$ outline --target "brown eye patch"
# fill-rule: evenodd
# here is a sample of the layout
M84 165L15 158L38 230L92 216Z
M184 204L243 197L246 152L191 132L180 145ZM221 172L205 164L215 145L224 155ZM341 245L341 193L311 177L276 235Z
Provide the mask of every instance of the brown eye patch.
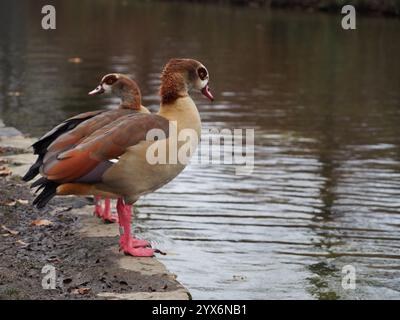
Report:
M112 85L119 79L114 75L108 75L110 76L106 76L103 81L103 83L106 83L108 85Z
M207 70L205 68L201 67L197 70L198 75L201 80L205 80L206 79L208 74L207 75Z

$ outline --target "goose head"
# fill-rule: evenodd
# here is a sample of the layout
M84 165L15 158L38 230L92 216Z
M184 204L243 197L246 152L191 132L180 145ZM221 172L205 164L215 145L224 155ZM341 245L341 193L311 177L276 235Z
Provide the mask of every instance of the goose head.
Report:
M124 108L136 109L140 109L141 105L141 93L139 88L136 82L125 75L116 73L112 73L104 76L101 80L99 85L93 90L88 93L90 96L99 95L105 93L110 93L120 98L121 100L121 107Z
M171 103L180 97L187 96L189 91L193 89L200 91L204 96L213 102L214 98L209 87L209 73L206 67L199 61L192 59L171 59L165 66L161 75L161 79L160 96L161 94L163 104Z

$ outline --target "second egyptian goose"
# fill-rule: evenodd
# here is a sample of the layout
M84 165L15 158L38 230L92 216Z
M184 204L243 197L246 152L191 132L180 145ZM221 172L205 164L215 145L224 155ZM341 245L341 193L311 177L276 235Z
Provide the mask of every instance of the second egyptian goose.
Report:
M141 93L137 83L125 75L121 74L108 74L103 77L99 85L93 90L88 93L92 96L107 93L111 93L121 99L119 109L131 109L135 112L144 113L151 113L148 109L141 104ZM113 223L118 221L118 217L111 213L111 205L110 198L104 198L104 209L101 203L101 196L95 196L95 204L94 215L100 218L107 223Z
M64 121L48 132L32 145L34 152L38 157L36 161L30 168L23 178L24 181L29 181L39 174L39 169L43 163L44 157L48 157L61 149L67 149L78 143L84 138L107 124L112 122L121 117L134 113L150 113L148 109L141 105L141 92L136 82L125 75L116 73L104 75L98 86L88 94L92 96L104 93L109 93L121 99L118 109L108 110L100 110L83 113L68 119ZM110 200L106 197L105 202L105 208L103 209L100 203L100 197L95 197L95 214L106 222L114 222L118 219L111 214ZM40 181L33 184L35 187Z
M192 155L199 140L201 129L201 120L196 106L189 94L189 90L193 88L199 90L209 99L214 100L208 86L209 75L205 66L196 60L190 59L171 59L162 71L160 92L161 98L161 105L158 114L131 114L121 117L86 136L72 146L65 147L60 145L55 149L49 150L44 156L40 168L40 172L44 178L39 184L43 190L33 202L38 208L43 207L54 195L90 195L117 198L117 211L121 228L120 249L126 254L134 256L153 256L156 250L142 246L138 242L131 234L131 207L142 195L152 192L166 184L178 175L184 168L186 163L170 162L166 164L153 164L148 161L147 154L148 148L156 143L166 142L167 146L177 144L178 148L182 142L172 141L168 136L170 128L174 128L178 134L184 130L189 130L196 133L195 137L189 141L192 147L189 151ZM165 133L166 140L149 141L146 137L150 129L157 129ZM119 158L117 162L110 161Z

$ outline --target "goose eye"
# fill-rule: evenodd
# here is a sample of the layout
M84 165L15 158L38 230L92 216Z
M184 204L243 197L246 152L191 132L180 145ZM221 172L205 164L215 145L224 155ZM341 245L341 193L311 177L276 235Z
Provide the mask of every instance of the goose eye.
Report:
M205 68L201 67L200 67L197 72L198 72L198 75L201 80L205 80L206 79L208 74L207 75L207 70Z
M112 75L108 76L105 80L104 78L104 83L108 84L106 85L111 85L115 83L117 81L117 77L115 75Z

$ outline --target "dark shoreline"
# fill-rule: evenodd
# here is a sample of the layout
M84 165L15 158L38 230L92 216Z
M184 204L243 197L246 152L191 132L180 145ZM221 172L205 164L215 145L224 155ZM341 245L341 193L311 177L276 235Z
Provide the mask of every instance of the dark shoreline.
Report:
M229 5L253 7L263 7L275 9L302 10L311 12L315 11L333 13L341 13L341 8L345 5L352 5L355 7L357 14L390 17L400 17L400 0L391 1L389 0L350 0L345 3L339 0L214 0L160 0L163 2L179 2L200 3L218 5Z

